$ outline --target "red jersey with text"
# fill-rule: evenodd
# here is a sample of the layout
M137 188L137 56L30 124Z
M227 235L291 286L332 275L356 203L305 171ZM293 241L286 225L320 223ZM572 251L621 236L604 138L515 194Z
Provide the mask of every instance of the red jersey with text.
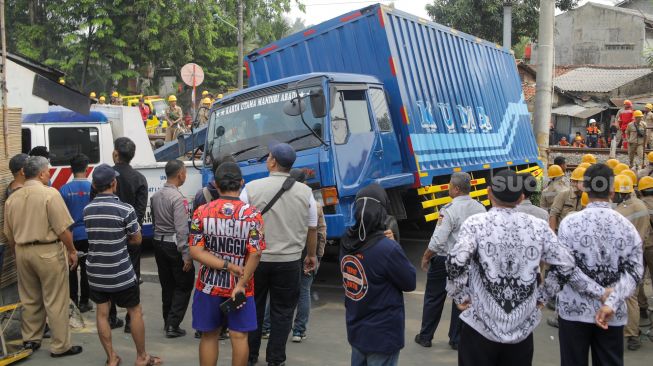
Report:
M236 265L244 267L250 253L265 249L265 243L263 235L263 220L261 214L256 208L237 199L222 198L201 206L195 211L191 225L191 231L189 241L189 246L198 246L203 247L212 254ZM230 272L210 268L203 264L200 268L196 283L196 290L215 296L230 297L233 290L238 280ZM254 281L253 276L247 285L245 296L254 296Z

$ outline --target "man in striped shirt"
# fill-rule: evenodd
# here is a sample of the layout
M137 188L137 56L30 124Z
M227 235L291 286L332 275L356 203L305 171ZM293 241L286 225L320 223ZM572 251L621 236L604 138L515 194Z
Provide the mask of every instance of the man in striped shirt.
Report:
M96 167L93 174L92 183L97 195L93 201L84 209L84 222L88 236L89 248L87 259L87 272L90 289L89 297L97 304L96 320L99 337L107 356L107 366L119 365L121 359L113 349L111 339L111 329L108 318L111 303L126 308L131 320L131 332L137 351L136 365L158 365L162 360L145 352L145 332L138 283L127 249L127 244L140 244L142 237L135 210L131 205L121 202L115 194L119 173L107 164L103 164Z

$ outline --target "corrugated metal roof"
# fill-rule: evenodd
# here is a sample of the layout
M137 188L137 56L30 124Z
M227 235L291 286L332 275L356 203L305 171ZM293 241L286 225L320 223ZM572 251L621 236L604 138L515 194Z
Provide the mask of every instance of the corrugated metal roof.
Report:
M552 114L569 116L577 118L587 118L599 113L608 108L602 107L594 107L588 108L574 104L566 104L552 109Z
M554 78L554 86L564 91L599 92L609 92L644 76L653 73L651 69L647 68L627 69L582 68L578 68L558 77Z

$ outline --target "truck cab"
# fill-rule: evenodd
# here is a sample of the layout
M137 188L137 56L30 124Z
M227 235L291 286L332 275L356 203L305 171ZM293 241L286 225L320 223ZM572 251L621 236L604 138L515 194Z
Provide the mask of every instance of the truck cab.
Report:
M286 142L296 149L297 157L294 167L303 169L307 174L307 183L313 190L316 200L322 204L327 224L327 238L334 239L341 237L346 227L353 224L352 207L356 193L363 187L375 181L388 189L408 188L415 183L414 176L402 157L395 125L390 116L386 94L382 83L373 76L331 73L313 73L279 80L227 96L212 106L207 135L205 163L208 168L214 160L226 155L234 156L241 167L246 182L268 176L265 162L270 141ZM211 173L207 168L205 176L210 177Z

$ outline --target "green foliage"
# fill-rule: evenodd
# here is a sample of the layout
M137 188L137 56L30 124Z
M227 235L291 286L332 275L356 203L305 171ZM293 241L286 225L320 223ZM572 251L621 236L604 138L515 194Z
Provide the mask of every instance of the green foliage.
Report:
M237 65L237 31L214 15L218 15L232 25L237 25L237 0L12 0L6 0L8 49L62 70L67 74L67 84L85 91L109 91L115 88L126 92L128 79L141 80L153 76L153 70L168 68L179 74L180 67L189 62L195 62L203 67L206 75L202 88L222 92L236 84L237 73L242 71L242 65ZM299 0L244 0L244 32L246 52L289 34L293 26L283 17L295 2L303 9ZM156 91L154 86L138 86L139 91L149 93Z
M512 40L517 44L522 36L529 37L533 39L537 38L539 15L539 0L434 0L432 4L427 5L426 9L430 17L436 22L473 35L499 44L502 40L503 30L503 3L512 3L513 9ZM577 5L578 0L556 0L556 6L563 11L569 10Z
M516 59L523 59L524 57L526 46L532 41L530 37L522 36L523 37L519 37L519 39L517 43L513 46L514 54Z

